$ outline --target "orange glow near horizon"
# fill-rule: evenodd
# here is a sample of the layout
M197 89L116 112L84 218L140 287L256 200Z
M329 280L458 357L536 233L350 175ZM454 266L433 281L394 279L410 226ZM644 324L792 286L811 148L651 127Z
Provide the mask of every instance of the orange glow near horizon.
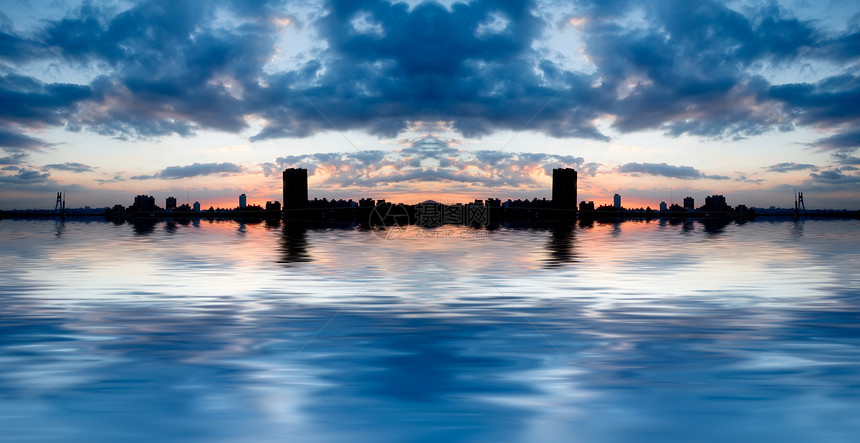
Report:
M357 191L352 195L342 199L357 201L362 198L383 199L392 203L415 204L425 201L430 200L445 204L468 203L477 199L482 200L489 198L500 198L503 202L509 199L515 200L518 198L507 196L503 193L495 193L491 191L461 192L430 191L414 192L395 192L376 190L374 191ZM656 200L626 198L622 192L622 207L629 209L650 208L658 211L661 200L671 205L670 199ZM206 210L211 206L215 208L232 209L238 207L238 194L233 198L222 198L206 201L200 200L202 210ZM261 195L252 195L246 193L248 205L258 205L264 208L266 201L276 201L281 202L280 194L273 198L267 198ZM585 196L578 197L578 201L593 201L596 207L613 204L613 194L597 198ZM681 205L684 196L675 196L674 203ZM696 196L696 205L699 206L704 203L704 198ZM322 195L315 198L333 198ZM551 199L550 194L546 192L546 199ZM534 197L528 199L540 198L536 192ZM313 200L313 195L308 198ZM160 205L164 202L156 202Z
M504 201L511 199L551 198L552 180L543 167L527 165L518 168L515 173L521 173L525 179L521 184L496 188L475 184L447 181L424 181L388 182L382 174L397 172L393 167L385 166L375 171L376 186L338 186L333 179L347 172L335 167L320 167L309 178L309 198L331 198L357 201L362 198L384 199L396 203L414 204L431 199L446 204L471 202L477 199L498 198ZM136 182L124 182L113 185L111 190L127 193L128 197L115 200L109 204L130 205L134 195L145 193L155 195L158 206L163 206L165 196L176 196L179 204L186 203L186 189L190 189L190 205L199 200L202 209L215 208L232 209L238 207L239 194L246 193L248 205L265 206L266 201L282 201L282 184L280 174L266 176L258 172L216 178L190 178L179 182L163 180L149 191L138 189ZM661 202L681 204L684 197L692 195L700 206L706 196L714 193L726 195L755 186L732 183L731 189L698 190L681 187L688 182L658 177L635 177L609 172L600 172L595 176L579 175L577 202L593 201L595 206L612 205L615 192L621 194L623 208L647 208L658 209ZM651 189L631 191L646 182ZM731 205L745 202L732 199ZM669 196L671 188L675 189L673 197ZM651 194L659 197L642 197Z

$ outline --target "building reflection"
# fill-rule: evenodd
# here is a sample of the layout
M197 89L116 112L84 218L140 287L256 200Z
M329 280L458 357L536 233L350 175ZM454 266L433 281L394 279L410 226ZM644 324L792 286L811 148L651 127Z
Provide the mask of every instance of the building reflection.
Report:
M574 246L575 240L575 225L572 223L553 223L549 228L550 237L546 245L548 254L547 267L557 267L578 261Z
M308 251L309 247L307 236L308 226L302 222L295 222L291 221L283 223L280 250L281 254L278 262L288 267L292 266L296 263L310 262L312 259Z
M694 231L695 230L695 226L694 221L690 219L687 219L683 221L682 228L682 233L690 233Z
M65 230L65 220L62 218L60 218L55 220L55 236L58 237L62 236Z
M705 218L698 221L703 225L705 233L712 235L718 235L724 233L725 227L732 223L734 221L732 219L722 218Z
M804 225L804 221L805 220L796 218L794 221L793 225L792 234L793 236L798 238L803 236Z
M622 223L627 222L633 222L630 220L614 220L612 221L600 221L599 223L602 225L611 224L612 228L609 234L614 237L618 237L622 232Z
M158 220L151 218L143 218L139 219L129 219L127 223L131 224L133 230L136 235L147 236L153 233Z

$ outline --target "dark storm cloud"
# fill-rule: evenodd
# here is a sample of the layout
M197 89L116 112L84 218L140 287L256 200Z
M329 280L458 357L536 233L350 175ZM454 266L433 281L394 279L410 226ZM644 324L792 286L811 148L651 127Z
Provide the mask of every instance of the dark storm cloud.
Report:
M0 121L0 146L3 150L15 152L26 151L34 151L50 145L51 144L43 140L20 133L20 129L5 128Z
M9 155L4 157L0 157L0 165L19 165L24 163L27 158L27 154L23 152L14 152Z
M430 2L422 3L410 9L408 5L377 2L330 2L327 7L328 12L312 24L328 47L296 71L278 73L269 79L269 93L262 97L262 114L270 123L256 138L303 136L332 126L339 129L364 129L381 136L392 137L403 131L409 121L450 121L452 128L467 137L479 137L500 128L538 130L558 136L575 136L605 139L589 122L600 114L591 104L607 97L588 86L592 78L583 74L562 71L532 48L532 43L540 38L547 24L533 13L528 2L479 2L446 6ZM496 32L478 33L481 26L497 18L507 21L507 27ZM354 25L357 19L373 24L364 33Z
M745 175L741 175L734 179L734 180L739 182L748 183L759 185L767 181L764 179L754 179L750 178Z
M46 145L27 131L55 126L124 138L191 134L203 128L237 133L248 128L247 116L260 116L265 126L252 139L308 136L320 131L357 129L392 138L414 121L443 121L466 137L478 137L500 129L537 131L553 136L608 140L595 121L607 115L616 131L660 130L672 135L737 138L804 125L833 131L833 135L820 141L820 148L851 152L860 141L852 129L860 125L860 84L851 67L860 54L858 34L826 31L814 22L800 20L774 4L738 12L719 2L581 1L570 13L578 21L590 66L586 72L572 71L541 43L554 24L530 1L454 3L448 7L431 1L414 5L365 1L327 1L307 25L319 43L285 69L267 63L277 54L276 43L283 28L276 19L291 19L289 7L278 2L188 1L149 0L123 10L87 4L25 35L4 24L0 31L0 146L15 149L34 149ZM759 74L761 66L775 68L823 61L844 64L843 72L815 83L775 85ZM46 83L19 73L17 68L35 61L93 68L101 74L85 85ZM643 23L629 27L629 14L641 14Z
M842 165L860 165L860 158L841 153L833 153L833 157L836 161L838 163Z
M91 166L80 163L74 162L65 162L67 163L45 165L44 168L51 169L69 171L79 173L86 172L90 172L95 169Z
M770 172L774 172L781 173L792 171L812 169L813 170L818 168L814 165L810 164L806 164L791 162L783 162L763 168Z
M665 163L628 163L618 167L618 173L637 175L641 174L683 179L707 179L726 180L730 177L717 175L706 175L697 169L690 166L679 166L669 165Z
M95 181L100 185L108 184L112 183L123 182L127 180L119 175L115 175L113 178L109 179L96 179Z
M143 175L129 177L134 180L141 180L158 178L163 179L177 179L210 175L226 175L235 174L243 172L243 168L236 164L224 162L226 163L205 163L207 164L196 163L185 166L170 166L152 175Z
M801 91L793 95L783 93L783 85L772 85L763 77L754 73L757 66L771 66L777 68L795 63L857 59L857 37L833 36L817 27L815 23L796 19L773 3L742 13L716 2L619 2L624 6L582 3L588 12L576 17L586 19L584 35L587 45L587 52L598 68L597 75L602 81L621 91L613 100L612 113L618 116L613 125L622 132L658 128L672 135L689 134L710 137L738 138L774 130L790 130L797 124L840 129L837 125L846 121L858 121L857 108L849 105L857 89L847 73L815 84L796 85ZM631 12L640 12L648 26L625 27L618 19Z
M813 182L818 184L839 185L851 185L860 184L860 176L856 172L856 168L836 168L828 170L824 170L818 173L810 173L810 178ZM844 172L846 171L850 172L847 174Z
M0 174L0 183L7 185L20 185L41 184L50 182L50 174L34 170L23 168L18 168L15 174Z
M825 151L838 151L851 152L857 149L860 144L860 129L856 129L847 131L828 137L820 139L810 144L810 146L813 146Z
M860 120L860 109L857 105L860 101L860 77L850 74L846 74L827 78L815 84L793 84L774 86L768 92L769 96L782 102L785 112L791 120L799 124L838 129L836 134L819 140L812 144L823 150L853 151L860 147L860 130L855 129Z
M4 103L0 110L0 129L5 134L11 125L21 125L29 127L39 127L45 125L60 125L67 121L74 113L78 102L92 96L90 87L72 84L54 83L45 83L27 76L20 75L0 67L0 103Z

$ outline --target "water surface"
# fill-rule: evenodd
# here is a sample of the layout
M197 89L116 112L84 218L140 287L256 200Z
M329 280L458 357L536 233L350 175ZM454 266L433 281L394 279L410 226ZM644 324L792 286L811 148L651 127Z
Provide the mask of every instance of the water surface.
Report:
M744 224L658 221L566 226L510 227L488 230L448 227L432 230L415 227L397 233L346 226L306 226L218 221L117 224L98 221L4 220L0 222L0 424L4 440L107 441L538 441L856 441L860 420L860 221L761 221Z

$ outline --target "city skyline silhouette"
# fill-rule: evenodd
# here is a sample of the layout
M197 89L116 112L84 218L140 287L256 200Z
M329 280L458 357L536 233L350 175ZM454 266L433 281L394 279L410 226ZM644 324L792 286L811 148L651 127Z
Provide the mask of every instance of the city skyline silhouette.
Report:
M5 51L0 57L4 69L0 86L6 107L0 121L0 210L43 208L64 188L76 207L104 208L136 195L172 196L182 203L229 208L241 193L255 204L282 199L272 179L291 167L307 168L312 198L370 198L415 203L422 201L466 202L491 196L504 199L550 198L551 174L554 168L575 168L579 173L579 196L600 206L618 192L632 208L678 203L673 196L725 195L750 207L792 207L795 187L805 192L808 209L855 209L860 206L857 133L855 48L852 18L860 11L851 2L809 6L776 2L772 7L743 9L713 1L702 7L631 2L614 9L588 4L546 4L538 2L402 2L267 4L242 9L233 4L161 4L156 0L142 0L113 8L81 8L58 4L38 8L27 2L3 4Z
M0 6L0 433L4 441L121 442L512 442L855 442L860 434L860 340L860 1L736 0L659 1L635 0L72 0L4 0Z

